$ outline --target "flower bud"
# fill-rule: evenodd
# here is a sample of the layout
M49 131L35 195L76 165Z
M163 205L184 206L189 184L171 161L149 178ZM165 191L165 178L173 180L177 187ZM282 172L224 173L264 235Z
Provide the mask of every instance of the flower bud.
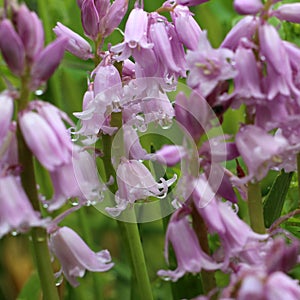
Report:
M32 61L35 57L43 49L44 43L44 32L42 24L40 20L35 13L29 10L26 5L21 5L18 11L17 16L17 27L19 35L23 43L26 52L26 56Z
M53 30L58 38L66 38L68 39L68 43L66 46L66 50L73 54L74 55L84 60L86 60L93 57L92 50L92 49L89 43L79 35L70 29L59 22L58 22L56 27Z
M36 58L33 64L31 71L32 80L31 87L32 89L36 89L40 85L48 80L57 68L59 66L60 62L63 57L65 49L68 43L68 38L59 38L51 43L45 48L42 51Z
M16 32L12 24L9 20L6 19L1 22L0 27L0 47L3 57L9 68L14 74L19 76L23 73L25 65L25 52L24 47L20 38Z

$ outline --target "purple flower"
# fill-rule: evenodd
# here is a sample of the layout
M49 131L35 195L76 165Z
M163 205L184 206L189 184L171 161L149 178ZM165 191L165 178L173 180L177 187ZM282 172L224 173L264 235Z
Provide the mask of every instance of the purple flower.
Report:
M252 263L253 257L257 258L259 251L259 241L265 240L269 235L258 234L252 231L252 229L244 222L243 222L233 210L230 205L219 200L215 199L213 191L207 185L205 190L203 190L203 184L199 184L199 179L193 195L195 206L198 212L204 220L208 228L208 231L212 233L217 233L220 237L224 253L223 261L224 263L223 268L227 268L231 257L240 257L238 258L248 260Z
M184 126L188 132L193 138L196 142L199 140L203 133L211 127L210 123L211 117L212 119L211 111L206 101L200 94L193 90L189 98L187 98L183 92L179 92L176 97L175 106L175 112L176 120Z
M181 161L181 159L187 155L186 151L183 146L171 145L164 145L160 150L156 151L152 159L159 162L159 163L164 164L170 167L174 166Z
M175 253L177 261L177 268L174 270L160 270L157 274L168 280L176 281L187 273L191 273L195 274L200 272L202 269L209 270L216 270L221 266L214 262L200 247L197 237L190 224L188 218L188 212L184 211L187 209L178 209L172 216L169 222L166 234L165 247L165 258L168 264L169 241L171 243Z
M195 6L206 2L209 0L176 0L176 3L182 5L191 6Z
M245 181L249 180L253 178L260 180L266 175L270 168L279 164L283 162L282 156L283 152L288 146L288 141L284 137L277 135L273 136L267 133L262 129L256 126L252 125L242 126L236 137L236 146L240 154L247 166L249 175L241 180Z
M19 113L19 124L24 138L27 145L43 166L50 171L54 171L58 167L71 161L72 147L71 139L62 120L63 113L53 106L51 104L39 102L32 102L31 105L36 106L37 112L25 110Z
M128 160L123 158L117 169L117 177L118 191L116 192L115 199L117 205L113 208L106 207L106 210L110 215L115 216L119 216L122 211L125 210L128 205L132 205L137 200L141 200L145 199L150 196L161 198L165 197L168 191L168 187L176 181L176 175L171 179L167 181L160 177L161 183L157 183L150 172L145 166L144 164L137 160Z
M96 40L99 32L99 15L95 5L95 1L93 0L84 0L81 5L81 20L85 35L89 37L93 40Z
M234 0L234 7L236 11L240 14L244 15L248 14L252 14L254 15L258 13L263 7L261 0Z
M44 31L43 26L41 21L36 14L37 13L32 12L28 9L26 5L22 4L17 12L17 25L18 33L23 43L27 58L32 62L35 58L42 50L44 46Z
M39 213L34 211L22 187L20 177L16 177L11 175L1 176L0 181L0 238L9 232L14 230L18 232L23 232L28 231L30 227L39 226L46 226L46 220L42 221L39 217Z
M289 4L286 4L282 5L271 13L273 14L271 15L275 16L281 20L287 21L290 22L300 23L300 3L293 3Z
M0 145L1 145L9 130L9 129L12 119L14 107L13 99L10 94L9 91L5 91L0 94L0 112L1 110L0 119Z
M75 287L79 285L79 283L76 278L77 277L81 278L85 275L85 271L88 270L94 272L102 272L107 271L112 268L114 264L111 262L111 258L109 253L106 249L96 253L91 250L75 231L67 227L63 227L50 234L50 249L60 262L64 275L71 285Z
M1 22L0 27L0 47L3 57L9 68L15 75L19 76L23 73L25 66L25 50L22 41L19 36L16 32L12 24L9 20L6 19Z
M58 22L56 26L53 30L55 33L57 37L64 37L68 38L68 43L66 47L66 50L78 57L84 60L86 60L90 58L93 58L92 49L89 43L79 35L70 29L59 22Z
M31 72L32 80L31 86L32 90L36 89L38 86L47 81L57 68L64 55L64 52L68 43L68 38L64 37L57 39L42 50L36 58L32 66Z
M176 31L178 35L178 38L182 44L184 44L188 49L192 50L196 50L198 46L198 44L200 37L201 30L198 24L192 16L192 14L187 7L184 7L179 5L174 8L174 9L171 13L171 15Z
M258 25L258 18L251 16L247 16L242 19L229 31L221 45L222 48L227 48L233 50L235 50L239 45L242 38L246 38L246 39L251 41L257 29Z
M227 80L235 77L237 73L234 68L231 62L233 60L234 56L233 52L228 49L221 48L219 49L213 49L210 44L207 38L205 30L200 34L200 38L197 50L193 51L188 51L187 57L187 61L190 73L187 79L187 82L190 87L194 89L198 88L202 95L205 97L210 94L220 81Z

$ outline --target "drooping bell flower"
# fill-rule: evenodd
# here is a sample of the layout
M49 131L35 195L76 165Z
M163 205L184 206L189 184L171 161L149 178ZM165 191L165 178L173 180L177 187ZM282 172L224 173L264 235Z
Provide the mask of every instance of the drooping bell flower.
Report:
M96 8L94 0L86 0L84 1L83 1L80 8L81 8L81 20L85 35L92 39L92 40L96 40L99 32L99 14Z
M210 94L220 81L231 79L235 77L237 73L233 66L232 62L234 58L234 53L228 49L223 48L215 49L212 48L207 38L205 31L202 31L200 37L198 48L194 51L188 51L187 56L187 60L188 66L190 73L187 79L187 82L190 87L194 89L198 89L204 97Z
M162 148L155 152L155 153L152 158L152 160L157 161L162 164L164 164L170 167L174 166L181 161L181 159L187 155L186 151L183 146L173 145L164 145Z
M59 65L64 55L64 52L68 44L68 38L65 37L61 37L52 42L37 55L32 66L31 71L31 89L33 90L37 88L42 84L46 82L52 75Z
M214 197L214 193L206 184L206 190L202 189L203 184L199 185L200 181L198 183L193 194L194 203L197 210L204 220L208 228L209 232L218 234L220 238L224 255L222 259L223 263L223 268L227 268L231 258L238 257L241 259L249 260L252 264L253 257L257 258L260 249L259 242L268 238L268 234L256 234L244 221L243 222L233 210L230 205L219 200ZM249 251L246 247L251 244Z
M27 59L28 57L30 64L42 50L44 46L44 31L43 26L41 21L38 17L35 12L30 11L25 4L22 4L17 11L17 30L20 37L23 43Z
M250 14L254 15L258 13L263 7L261 0L234 0L234 7L236 11L240 14L245 15Z
M171 16L179 39L181 43L185 45L188 49L192 50L196 50L197 49L200 36L201 30L197 22L196 22L188 8L180 5L177 5L171 13Z
M93 58L92 49L89 43L79 35L70 29L59 22L56 25L53 30L55 33L57 37L64 37L68 38L68 43L66 46L66 50L73 54L74 55L84 60L86 60L90 58Z
M1 146L3 140L6 136L9 130L9 129L12 119L14 107L13 103L13 99L10 94L9 91L3 91L0 95L0 112L1 110L0 119L0 144Z
M161 198L165 196L168 190L168 187L173 184L176 180L176 174L172 179L166 180L160 178L160 183L156 182L150 172L143 163L137 160L128 160L123 158L120 163L118 167L116 172L117 178L118 190L115 195L116 206L112 208L108 207L106 209L107 212L114 217L119 216L122 211L126 209L128 205L133 205L136 200L141 200L145 199L150 196Z
M16 75L19 76L23 74L25 66L25 50L21 39L15 30L12 24L9 19L4 19L0 24L0 48L3 57L10 70Z
M24 232L28 231L32 227L45 226L48 220L41 220L38 212L34 211L26 194L21 184L21 179L19 176L7 175L1 175L0 178L0 239L4 235L12 231L20 232Z
M111 48L112 52L121 53L121 55L117 58L119 61L123 61L133 54L134 57L140 57L139 52L143 53L143 49L149 49L153 47L153 44L148 42L147 32L148 28L148 14L143 9L139 8L134 8L129 15L128 19L126 23L124 35L124 42L121 43Z
M76 278L78 277L82 278L85 274L86 270L94 272L102 272L107 271L112 268L114 264L112 263L110 254L107 250L103 250L97 253L93 252L75 231L68 227L61 227L54 232L50 232L50 249L60 262L63 274L70 284L74 287L80 285Z
M21 131L27 145L43 166L50 171L54 171L58 167L71 161L72 155L72 141L62 120L65 119L65 114L57 108L50 104L39 101L31 102L31 103L29 108L19 112L19 123ZM31 108L37 111L37 112L31 110Z
M212 117L212 111L204 98L200 94L193 90L189 98L185 96L184 92L178 92L175 103L175 112L176 120L185 127L185 128L195 141L198 141L204 132L208 130L211 126L210 121Z
M176 281L187 273L198 274L202 269L209 270L217 270L221 265L213 261L201 248L196 235L188 219L189 213L186 208L178 209L172 216L169 222L166 234L165 245L165 258L168 264L169 243L171 243L174 250L177 261L177 268L174 270L159 270L157 274L162 277L168 280Z
M246 38L246 39L251 41L257 29L259 24L258 19L257 17L250 16L246 16L237 23L229 32L226 36L220 47L225 48L227 48L233 50L233 51L239 46L241 39Z
M292 3L288 4L284 4L280 6L275 10L271 14L281 20L287 21L289 22L300 23L300 3Z
M237 134L235 143L238 150L240 154L247 166L249 172L248 176L241 179L245 182L254 178L257 180L261 180L267 173L271 167L278 165L283 162L282 154L288 146L288 142L283 136L277 135L273 136L267 133L262 129L256 126L252 125L248 125L246 126L242 126L240 130Z
M209 0L176 0L176 3L182 5L191 6L195 6L206 2Z

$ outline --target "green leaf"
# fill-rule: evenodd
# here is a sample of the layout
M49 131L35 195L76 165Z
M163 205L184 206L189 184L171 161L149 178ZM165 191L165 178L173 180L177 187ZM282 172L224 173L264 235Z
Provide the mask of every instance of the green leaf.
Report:
M266 197L264 204L264 219L266 227L270 227L274 221L280 217L287 193L293 176L293 172L289 173L281 172L277 177L274 182L270 191Z
M32 274L25 284L16 300L39 300L41 292L40 283L37 272L33 272Z

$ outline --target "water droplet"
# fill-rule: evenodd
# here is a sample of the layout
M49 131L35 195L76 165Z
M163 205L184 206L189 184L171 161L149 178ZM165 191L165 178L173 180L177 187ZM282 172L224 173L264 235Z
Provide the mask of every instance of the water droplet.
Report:
M72 206L78 206L79 204L79 200L77 198L74 198L70 199L70 202Z
M171 281L171 277L169 276L164 276L161 278L165 281Z
M18 235L18 231L14 230L11 232L12 237L13 236L17 236Z
M45 237L37 237L37 242L41 242L39 243L45 242L46 238L45 240Z
M40 85L42 86L39 86L37 90L34 91L35 95L40 96L44 94L46 90L47 86L45 82L44 84Z
M160 128L167 130L165 129L169 129L171 128L173 124L172 120L166 117L167 118L162 118L164 119L159 120L159 125L162 127Z
M58 271L55 275L55 284L57 287L61 285L63 281L63 274L61 270L59 273Z

